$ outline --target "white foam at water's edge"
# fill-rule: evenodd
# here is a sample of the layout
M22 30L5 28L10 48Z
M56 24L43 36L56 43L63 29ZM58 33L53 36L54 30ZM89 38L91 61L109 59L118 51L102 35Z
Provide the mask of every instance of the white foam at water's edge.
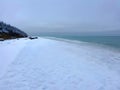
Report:
M98 48L105 48L106 49L115 51L120 52L120 48L116 48L108 45L97 43L89 42L77 40L64 39L64 38L51 37L45 36L47 37L41 37L43 38L55 40L69 43L71 44L82 45L92 46Z

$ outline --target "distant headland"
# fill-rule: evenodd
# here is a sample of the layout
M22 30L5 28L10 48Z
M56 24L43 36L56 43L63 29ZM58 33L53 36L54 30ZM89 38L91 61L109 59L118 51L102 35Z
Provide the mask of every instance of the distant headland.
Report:
M28 35L26 33L15 27L10 25L3 22L0 22L0 39L6 40L7 39L12 39L19 38L28 37Z

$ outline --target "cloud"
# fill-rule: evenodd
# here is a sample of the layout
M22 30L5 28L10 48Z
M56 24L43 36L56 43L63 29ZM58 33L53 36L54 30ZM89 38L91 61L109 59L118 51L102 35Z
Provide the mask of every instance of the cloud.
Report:
M69 32L81 32L81 30L84 30L85 32L94 31L103 31L115 29L120 29L120 1L116 0L0 0L1 1L0 10L0 14L1 20L2 20L8 23L24 29L27 31L30 31L26 28L33 28L35 33L36 32L50 32L48 31L64 32L68 31ZM35 29L35 27L38 28L42 28L43 30ZM33 31L33 30L29 29L32 31Z

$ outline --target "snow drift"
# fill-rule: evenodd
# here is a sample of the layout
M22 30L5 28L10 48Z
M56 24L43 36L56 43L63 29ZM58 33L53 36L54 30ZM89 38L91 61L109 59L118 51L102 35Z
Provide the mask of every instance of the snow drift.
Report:
M26 38L27 39L13 40L5 41L0 43L0 90L120 90L120 52L113 49L103 47L83 42L76 43L70 42L72 41L58 40L39 38L34 40L30 40Z

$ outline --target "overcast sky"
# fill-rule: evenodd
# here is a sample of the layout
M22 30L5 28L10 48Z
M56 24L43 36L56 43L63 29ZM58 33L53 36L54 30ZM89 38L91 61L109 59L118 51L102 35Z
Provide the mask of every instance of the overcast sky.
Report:
M0 0L0 20L17 27L24 30L24 31L31 32L31 31L38 32L89 32L96 31L94 32L118 31L116 32L120 33L120 0Z

